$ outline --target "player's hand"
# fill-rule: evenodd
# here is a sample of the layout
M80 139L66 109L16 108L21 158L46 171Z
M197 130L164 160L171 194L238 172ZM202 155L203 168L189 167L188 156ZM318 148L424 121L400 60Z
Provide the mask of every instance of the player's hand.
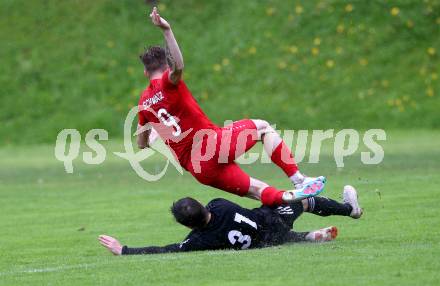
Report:
M105 247L111 252L115 255L121 255L122 253L122 246L117 239L107 235L100 235L99 238L100 243Z
M154 7L150 15L150 17L154 25L159 27L164 30L168 30L170 29L170 25L165 19L161 18L156 7Z

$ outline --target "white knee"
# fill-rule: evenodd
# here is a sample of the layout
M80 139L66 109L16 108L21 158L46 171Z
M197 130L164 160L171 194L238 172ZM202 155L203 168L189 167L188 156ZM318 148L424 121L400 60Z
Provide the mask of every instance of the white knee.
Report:
M267 121L259 119L252 119L252 120L256 126L257 130L260 130L265 129L269 126L271 125L267 122Z
M251 120L253 121L256 126L259 139L262 140L265 134L272 133L276 133L276 132L270 124L266 120L256 119Z

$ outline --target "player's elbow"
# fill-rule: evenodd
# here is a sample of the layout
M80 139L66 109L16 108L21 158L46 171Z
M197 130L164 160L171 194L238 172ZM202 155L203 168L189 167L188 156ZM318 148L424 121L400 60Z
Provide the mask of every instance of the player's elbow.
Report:
M148 146L148 142L146 142L146 140L141 139L143 138L138 137L137 140L137 144L139 149L144 149L150 146Z
M138 148L141 149L146 149L148 147L147 144L138 144Z

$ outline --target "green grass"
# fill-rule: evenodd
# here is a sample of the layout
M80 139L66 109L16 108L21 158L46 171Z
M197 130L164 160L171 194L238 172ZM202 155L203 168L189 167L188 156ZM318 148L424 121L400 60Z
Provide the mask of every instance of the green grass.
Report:
M331 225L339 226L340 234L336 241L325 244L301 244L240 252L224 251L130 257L113 257L97 243L97 235L104 233L116 236L124 243L134 246L153 244L160 245L181 240L188 230L174 223L168 209L173 200L189 195L206 202L215 197L226 197L248 207L258 206L258 202L236 197L199 185L188 175L181 176L172 170L160 182L148 183L138 178L126 162L110 154L103 165L87 166L76 160L74 175L64 173L62 163L55 160L52 146L4 147L0 149L0 200L2 204L0 220L0 285L32 284L36 285L295 285L440 285L439 208L440 133L431 131L403 132L388 132L388 140L384 143L385 157L383 163L377 166L361 165L359 154L347 159L345 168L337 170L332 156L323 152L320 164L300 164L307 174L322 174L328 176L327 196L338 199L343 185L349 183L357 186L365 214L361 221L338 217L321 218L306 213L296 224L296 230L306 230ZM275 166L256 164L244 167L254 176L263 179L279 187L288 187L289 183ZM144 165L151 170L163 163L157 157ZM107 146L109 150L122 150L122 143L112 140Z
M185 78L191 90L209 116L220 125L224 120L246 117L264 118L284 128L439 128L438 112L440 105L440 0L361 1L242 0L233 2L224 0L159 0L162 15L172 23L185 58ZM0 36L1 40L0 91L0 144L52 142L62 128L77 128L84 132L92 128L102 128L109 130L111 138L121 137L121 126L129 107L136 105L140 92L147 83L137 56L144 46L163 43L162 34L147 21L145 1L83 0L68 1L44 0L1 0L0 5ZM392 8L398 8L399 14L392 16ZM320 49L316 55L311 54L313 49Z

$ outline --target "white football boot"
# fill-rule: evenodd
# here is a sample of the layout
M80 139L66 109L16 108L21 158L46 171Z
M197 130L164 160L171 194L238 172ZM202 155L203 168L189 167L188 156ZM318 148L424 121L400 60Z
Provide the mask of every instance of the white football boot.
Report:
M309 232L306 236L305 238L307 241L314 242L325 242L333 240L337 237L338 233L338 229L334 226L330 226L325 228Z
M324 191L326 181L326 177L321 176L317 178L306 177L301 184L301 188L290 191L284 192L283 197L283 201L287 203L295 201L300 201L306 198L313 197L318 195Z
M296 190L300 190L301 189L306 185L313 181L320 180L325 184L326 182L326 178L324 176L314 177L310 177L304 176L304 178L301 182L295 183L294 184Z
M343 196L343 202L346 203L350 204L352 206L352 210L350 216L351 217L355 219L357 219L361 217L363 213L363 211L358 202L358 197L357 192L353 186L347 185L345 187L344 185Z

